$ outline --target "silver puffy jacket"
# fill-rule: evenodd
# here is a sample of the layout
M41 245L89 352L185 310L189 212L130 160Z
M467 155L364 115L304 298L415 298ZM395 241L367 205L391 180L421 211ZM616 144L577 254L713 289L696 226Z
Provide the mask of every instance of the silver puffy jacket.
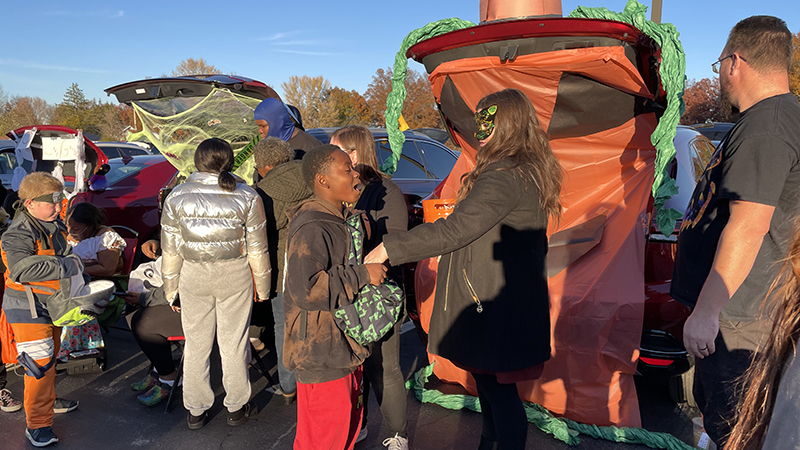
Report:
M265 214L261 198L254 189L243 183L238 183L234 192L223 191L218 185L218 175L204 172L195 172L189 176L185 182L174 189L165 201L161 220L162 274L166 298L172 303L177 295L180 272L184 261L201 262L247 258L254 277L256 291L260 299L268 299L270 290L270 266L267 243Z

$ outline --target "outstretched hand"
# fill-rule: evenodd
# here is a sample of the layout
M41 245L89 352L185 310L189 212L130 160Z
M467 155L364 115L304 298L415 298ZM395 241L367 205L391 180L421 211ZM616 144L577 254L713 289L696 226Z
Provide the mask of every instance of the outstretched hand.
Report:
M381 264L388 260L388 255L382 242L376 247L365 257L364 262L366 264L380 263Z
M368 263L364 265L368 269L370 279L370 283L374 285L379 285L383 283L386 277L387 270L386 266L381 263Z
M153 239L151 239L142 244L141 249L143 254L147 257L153 259L157 259L157 254L160 250L160 241Z

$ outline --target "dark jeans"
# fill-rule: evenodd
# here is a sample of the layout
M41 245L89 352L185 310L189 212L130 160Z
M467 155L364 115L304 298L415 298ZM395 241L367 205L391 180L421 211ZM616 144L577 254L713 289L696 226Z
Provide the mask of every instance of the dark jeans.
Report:
M731 431L731 424L742 390L741 386L737 386L738 381L750 365L754 352L764 335L769 332L770 326L766 321L746 322L733 322L720 320L720 330L715 341L716 351L703 359L695 359L695 372L693 393L698 406L702 413L706 432L719 448L723 448Z
M283 355L284 333L285 322L284 313L284 305L282 293L278 293L271 300L274 323L275 341L277 361L277 365L281 390L290 394L297 390L297 384L295 374L287 369L283 363Z
M134 339L160 375L169 375L176 370L175 364L172 358L172 351L171 344L167 338L171 336L182 336L181 314L174 311L167 305L156 305L137 310L130 319L130 326L133 332Z
M367 409L370 387L373 389L387 428L389 432L389 437L393 437L397 434L407 438L407 392L405 388L405 381L401 370L399 360L400 340L402 321L402 317L392 330L380 341L374 344L372 353L363 364L364 375L363 382L363 391L364 407L362 428L366 427Z
M498 382L496 376L491 374L481 374L471 373L476 382L481 409L483 425L479 450L519 450L525 448L528 424L525 412L515 384L502 384Z

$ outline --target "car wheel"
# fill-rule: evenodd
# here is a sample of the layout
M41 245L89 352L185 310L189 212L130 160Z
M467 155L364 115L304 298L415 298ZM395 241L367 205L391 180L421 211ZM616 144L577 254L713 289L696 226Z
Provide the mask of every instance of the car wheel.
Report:
M671 399L677 403L685 403L691 407L697 407L693 394L693 385L695 369L693 362L690 366L689 370L680 375L669 378L669 390Z

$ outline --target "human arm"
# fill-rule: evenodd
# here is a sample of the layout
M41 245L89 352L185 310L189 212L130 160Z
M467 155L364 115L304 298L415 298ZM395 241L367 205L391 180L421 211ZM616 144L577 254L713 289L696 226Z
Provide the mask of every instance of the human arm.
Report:
M5 251L8 265L8 276L10 280L18 283L54 280L68 278L83 272L83 263L80 258L72 254L60 256L37 255L36 248L36 241L32 231L19 227L11 227L3 234L2 244Z
M270 298L271 270L271 266L269 258L268 245L266 231L266 219L263 204L259 195L254 195L251 199L245 225L245 234L247 254L248 261L254 277L258 301L265 301Z
M420 225L409 231L387 234L382 240L392 266L420 260L431 257L446 254L468 245L484 234L507 216L523 198L534 203L539 201L539 194L532 185L527 189L515 170L494 170L489 168L477 178L469 195L460 202L446 219ZM375 262L375 258L368 256L367 262Z
M151 239L144 243L141 247L142 253L147 257L152 259L156 259L160 250L160 241L155 239Z
M715 341L719 328L719 315L729 300L744 281L752 268L764 237L769 230L772 217L775 207L768 205L745 201L730 201L730 217L721 234L710 272L699 295L696 305L684 326L684 345L690 355L701 359L715 352Z
M161 225L162 264L161 268L163 283L166 298L171 305L177 296L181 267L182 269L183 259L179 251L183 243L183 239L180 232L180 226L174 204L168 198L165 202L162 214Z
M110 276L116 273L121 256L121 251L117 249L104 249L97 252L97 262L85 263L84 272L91 276Z

